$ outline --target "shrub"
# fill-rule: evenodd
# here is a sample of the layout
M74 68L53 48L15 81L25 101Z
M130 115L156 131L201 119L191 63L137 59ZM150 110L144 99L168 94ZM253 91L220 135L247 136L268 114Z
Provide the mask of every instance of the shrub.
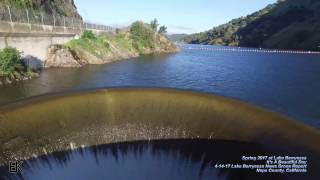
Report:
M6 48L0 51L0 74L3 75L9 75L14 73L15 69L15 65L19 63L21 63L21 54L17 49L13 48Z
M96 39L96 35L91 31L89 30L85 30L82 35L81 38L84 39L89 39L93 40Z
M131 37L133 41L136 45L133 47L138 47L140 48L141 46L145 48L153 48L154 46L154 33L153 29L141 22L137 21L132 24L130 28L131 36Z

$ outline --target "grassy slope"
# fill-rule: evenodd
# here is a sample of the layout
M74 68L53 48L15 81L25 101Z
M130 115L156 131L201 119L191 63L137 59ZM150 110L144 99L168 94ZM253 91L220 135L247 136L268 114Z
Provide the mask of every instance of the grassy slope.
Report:
M83 50L94 56L99 59L103 60L108 59L119 59L129 57L133 57L137 56L141 54L146 54L160 52L174 52L178 50L173 43L172 43L163 36L157 33L152 31L149 26L139 22L139 25L141 29L141 33L136 34L132 30L132 28L122 31L117 34L106 33L104 34L98 35L93 38L81 38L73 40L66 44L70 49L79 54Z
M281 1L246 17L233 20L226 24L222 25L200 34L194 34L185 38L186 42L191 43L214 44L225 45L273 48L288 49L320 50L320 18L320 1L316 0L287 0L285 1Z
M103 36L99 36L93 39L82 38L73 40L68 43L66 45L72 49L77 49L75 48L80 47L85 50L97 57L99 58L103 58L104 56L110 52L110 47L109 43L106 38L104 38Z

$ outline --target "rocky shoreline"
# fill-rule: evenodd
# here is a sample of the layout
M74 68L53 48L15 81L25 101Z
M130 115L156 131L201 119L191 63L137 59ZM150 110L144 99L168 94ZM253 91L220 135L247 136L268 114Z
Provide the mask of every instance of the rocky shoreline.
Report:
M12 75L8 76L0 76L0 86L2 85L11 84L15 82L27 80L29 80L40 76L40 73L36 72L16 72Z
M142 55L152 54L171 53L176 53L180 51L178 49L170 51L168 50L163 50L144 52L146 53L140 54L135 52L123 51L116 50L109 56L105 58L101 59L94 56L82 49L78 49L78 50L79 51L75 52L71 49L65 46L56 45L52 45L54 46L49 47L48 53L48 57L44 64L44 68L55 68L82 67L89 64L107 64L116 61L124 60L130 58L134 58L138 57Z
M180 51L180 49L176 47L176 45L163 36L156 33L155 38L155 43L154 48L145 48L141 51L127 47L123 47L119 42L111 40L113 37L103 37L104 42L105 40L106 47L103 47L109 52L100 55L98 51L99 56L90 52L83 47L78 45L70 47L70 45L53 45L48 48L48 52L46 60L44 63L44 68L69 67L82 67L89 64L105 64L113 62L130 58L134 58L138 57L142 55L151 54L172 53L176 53ZM120 41L129 41L125 37ZM117 36L116 34L111 36Z

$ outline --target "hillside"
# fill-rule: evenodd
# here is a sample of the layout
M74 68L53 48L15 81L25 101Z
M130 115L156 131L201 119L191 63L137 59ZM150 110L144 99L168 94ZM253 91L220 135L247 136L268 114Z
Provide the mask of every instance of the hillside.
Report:
M174 42L182 42L184 38L188 36L187 34L169 34L171 35L167 35L168 39Z
M44 12L50 14L56 14L69 17L74 17L80 19L82 17L78 14L77 9L74 3L74 0L0 0L0 7L4 7L4 6L8 5L12 8L25 9L25 8L32 9L38 11Z
M267 48L289 49L310 50L320 50L320 0L279 0L277 3L270 5L265 8L250 15L236 19L205 32L190 35L184 38L185 43L198 44L224 45L231 46L258 47Z

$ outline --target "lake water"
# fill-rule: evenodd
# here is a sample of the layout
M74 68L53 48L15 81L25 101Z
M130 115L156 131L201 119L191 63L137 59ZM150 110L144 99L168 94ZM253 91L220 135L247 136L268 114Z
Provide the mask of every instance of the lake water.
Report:
M217 46L206 46L206 50L200 49L200 45L193 45L191 46L185 46L180 53L168 55L150 55L139 58L126 60L104 65L92 65L81 68L49 69L43 71L40 78L35 79L0 87L0 104L6 104L27 97L48 93L107 87L166 87L184 89L217 94L242 100L295 118L305 123L320 128L320 110L319 106L320 102L320 55L314 54L265 53L259 52L217 51ZM192 46L192 50L187 48Z
M214 140L186 140L172 140L140 141L134 142L103 145L71 151L57 152L47 156L43 156L23 162L19 174L11 174L7 172L7 167L0 167L0 177L12 180L69 180L73 179L82 180L94 179L98 180L107 179L115 179L150 180L181 179L186 180L190 179L217 180L261 180L268 179L281 180L285 179L289 180L296 179L313 179L302 173L284 174L274 173L256 173L254 169L223 169L215 168L216 164L223 164L232 163L237 164L249 163L241 160L242 155L250 154L251 156L264 155L272 155L260 146L255 144L232 141ZM257 161L254 163L251 160L249 164L266 164L266 161Z

